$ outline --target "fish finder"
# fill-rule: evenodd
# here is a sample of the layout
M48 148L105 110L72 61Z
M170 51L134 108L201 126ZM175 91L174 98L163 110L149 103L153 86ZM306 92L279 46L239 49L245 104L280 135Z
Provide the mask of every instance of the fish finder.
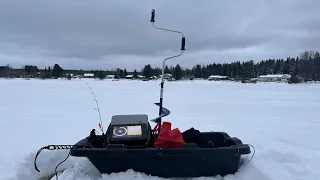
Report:
M132 137L141 137L142 135L142 126L140 125L130 125L126 126L114 126L113 129L112 137L115 138Z
M139 114L135 115L116 115L112 116L111 122L108 128L108 132L107 134L109 141L109 143L118 144L123 144L127 145L132 144L145 144L148 142L151 131L151 129L148 120L148 116L143 114Z

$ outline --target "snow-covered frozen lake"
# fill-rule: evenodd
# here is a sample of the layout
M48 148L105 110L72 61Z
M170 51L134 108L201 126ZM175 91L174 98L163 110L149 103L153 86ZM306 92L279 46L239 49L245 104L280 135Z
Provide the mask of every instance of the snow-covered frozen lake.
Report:
M301 84L297 85L281 84L250 84L198 81L186 81L184 82L165 82L164 97L164 107L168 108L172 113L163 120L172 122L174 127L178 127L182 131L192 127L205 131L224 131L255 147L256 153L252 161L243 165L236 174L223 177L196 178L201 179L232 180L320 180L320 84ZM53 173L56 165L67 156L67 151L43 151L37 159L41 174L34 170L33 159L36 152L43 146L50 144L73 144L88 135L93 128L98 129L99 118L91 92L86 82L90 84L96 94L100 107L104 128L106 128L112 115L119 114L146 113L151 118L157 117L158 109L153 103L159 101L159 81L130 81L122 80L118 81L74 80L30 80L16 79L10 80L0 79L0 110L1 114L0 127L1 148L0 165L0 180L35 180L44 175ZM67 169L59 176L59 180L74 179L80 180L95 179L143 180L150 179L158 180L160 178L152 177L130 171L122 173L101 176L93 166L85 159L71 157L58 169Z

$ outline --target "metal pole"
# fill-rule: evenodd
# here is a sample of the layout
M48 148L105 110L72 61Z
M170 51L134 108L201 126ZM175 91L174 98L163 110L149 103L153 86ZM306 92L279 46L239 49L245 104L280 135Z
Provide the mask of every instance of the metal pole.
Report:
M181 52L177 55L169 57L163 60L162 67L162 72L160 88L160 98L159 113L159 117L162 113L163 102L163 98L164 80L164 76L165 62L170 59L178 57L182 55L185 49L185 37L183 33L179 31L169 29L158 27L154 25L155 19L155 9L152 9L151 15L151 19L150 21L152 24L154 28L161 30L177 33L181 34L182 37L181 42L181 49L180 47ZM158 133L160 133L161 127L161 117L155 121L159 124L159 128Z

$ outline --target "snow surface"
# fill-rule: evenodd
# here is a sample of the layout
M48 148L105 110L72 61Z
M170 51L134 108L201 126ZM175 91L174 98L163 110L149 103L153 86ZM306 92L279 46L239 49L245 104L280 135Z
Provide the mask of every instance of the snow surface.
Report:
M281 83L263 83L251 84L199 81L184 81L182 82L166 82L164 92L164 106L170 110L172 114L163 119L172 122L174 127L179 127L181 131L194 127L203 131L224 131L255 147L256 153L252 161L241 166L238 172L233 175L199 178L193 178L199 180L210 179L225 180L320 180L320 121L319 117L320 103L320 84L306 84L292 85ZM34 170L33 162L35 154L41 147L50 144L73 144L89 134L92 128L98 128L99 117L97 111L94 110L95 102L86 82L90 84L97 96L105 129L108 125L110 119L113 114L147 113L151 119L157 116L158 108L153 103L159 101L159 81L138 81L122 80L118 81L78 80L48 80L0 79L0 110L1 114L0 129L1 144L0 169L0 180L35 180L45 176L55 178L51 176L54 172L55 166L66 157L68 151L42 151L37 160L40 173ZM95 168L84 158L69 157L57 170L62 171L59 175L59 180L73 179L82 180L96 179L125 180L158 180L162 178L148 176L144 174L131 171L101 176Z

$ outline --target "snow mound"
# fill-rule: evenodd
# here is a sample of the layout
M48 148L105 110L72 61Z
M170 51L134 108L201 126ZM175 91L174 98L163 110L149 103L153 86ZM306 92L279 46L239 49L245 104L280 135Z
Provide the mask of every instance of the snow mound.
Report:
M252 160L249 162L252 154L243 156L238 172L224 176L189 178L162 178L148 175L130 170L121 173L101 174L98 171L86 158L70 157L57 168L59 180L68 180L72 179L83 180L257 180L280 180L284 179L305 180L319 180L320 173L317 169L319 162L319 157L314 158L314 152L308 148L300 147L294 144L289 144L289 142L274 139L274 140L265 144L259 148ZM61 150L51 151L45 150L38 155L37 166L41 172L37 172L34 168L34 159L36 152L31 153L18 163L15 175L14 180L56 180L55 173L55 167L68 156L69 150Z
M125 172L118 173L104 174L101 175L95 167L85 158L81 158L69 156L67 160L60 165L57 169L58 175L58 179L61 180L79 179L80 180L160 180L171 179L178 180L182 178L163 178L147 175L143 173L132 171L134 170L129 170ZM34 167L34 159L36 152L31 153L18 163L14 179L19 180L55 180L55 169L57 165L67 157L69 150L65 150L49 151L44 150L44 151L40 153L37 159L37 166L40 171L41 172L37 172ZM255 165L252 161L248 163L249 156L245 156L242 160L242 162L238 172L232 175L228 175L224 177L219 176L213 177L185 178L182 180L234 180L245 180L254 178L258 178L262 180L269 180L270 178L261 172Z
M55 168L57 164L58 164L66 158L68 154L69 150L51 151L49 151L43 150L39 155L36 162L37 166L40 171L41 172L37 172L34 167L34 160L36 153L36 152L28 154L23 160L18 163L17 162L17 167L16 171L15 178L20 180L25 179L25 180L38 179L48 179L48 177L52 177L55 173ZM69 158L57 168L57 172L60 172L66 169L70 169L70 168L74 167L77 162L77 160L73 157L68 156L70 157Z

